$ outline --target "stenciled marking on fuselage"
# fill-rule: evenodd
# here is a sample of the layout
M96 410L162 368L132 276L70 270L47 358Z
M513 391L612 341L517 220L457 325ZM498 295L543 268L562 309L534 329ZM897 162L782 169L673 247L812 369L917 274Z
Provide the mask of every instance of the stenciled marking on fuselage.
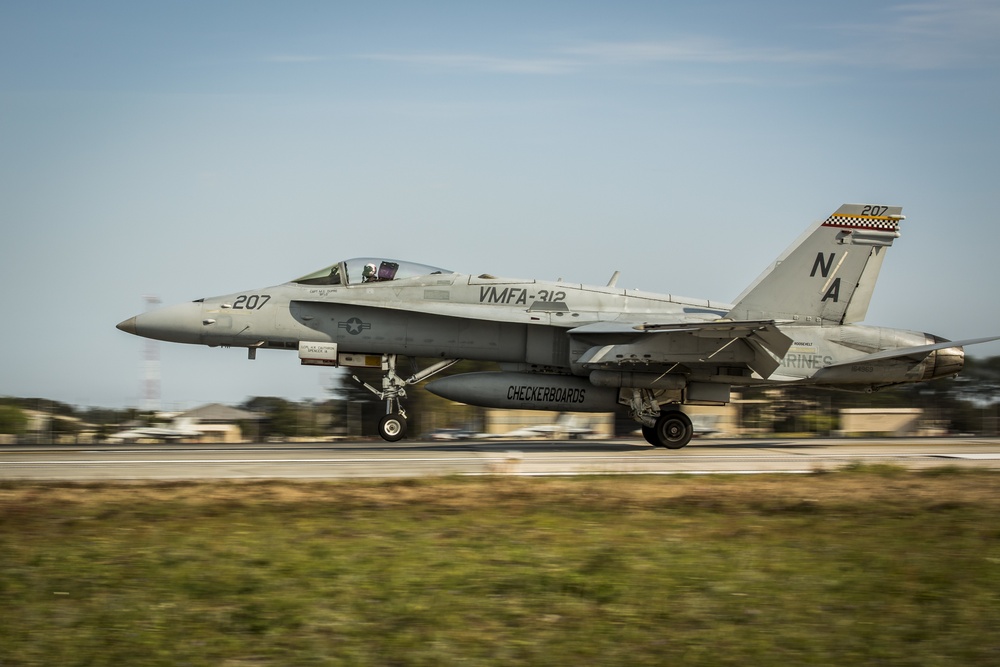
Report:
M782 366L789 368L802 369L810 369L817 370L833 364L833 357L828 355L812 354L787 354L782 361Z
M533 402L578 403L583 403L586 399L586 389L551 386L517 385L512 385L508 387L507 397L508 401Z
M563 291L539 290L534 294L523 288L509 287L499 289L495 286L480 286L480 303L526 305L528 300L547 303L564 302L567 294Z
M232 305L232 309L237 310L239 309L254 310L261 308L272 298L267 294L250 294L248 295L239 295Z

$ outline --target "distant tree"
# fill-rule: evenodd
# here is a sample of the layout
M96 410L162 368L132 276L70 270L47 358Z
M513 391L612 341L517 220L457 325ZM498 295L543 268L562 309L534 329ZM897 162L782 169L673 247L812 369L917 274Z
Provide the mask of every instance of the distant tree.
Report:
M374 394L353 379L351 375L356 375L360 380L369 384L377 389L382 389L382 374L380 370L351 368L341 370L333 375L331 384L328 390L339 402L346 404L346 408L342 411L346 434L354 436L367 436L377 434L377 424L385 413L385 403Z
M833 390L805 386L788 389L783 397L762 408L755 408L755 413L765 427L770 424L777 430L800 430L798 424L819 423L813 417L803 421L802 416L810 412L826 412L833 417L845 408L919 408L923 410L923 420L949 424L951 430L957 432L996 432L996 403L1000 401L1000 357L981 359L966 356L966 366L957 378L941 378L927 382L911 383L889 387L870 393ZM745 388L742 393L744 399L768 399L768 392L773 392L773 388Z
M299 422L296 404L285 399L277 397L254 397L242 403L239 407L246 410L263 414L265 418L260 427L260 433L261 437L276 436L288 437L298 435L297 430Z
M318 402L313 405L317 427L319 430L318 435L345 435L349 429L348 411L350 406L346 401L335 399L330 399L325 401Z
M22 409L29 410L51 414L71 417L76 416L76 408L71 405L48 399L40 398L25 398L5 397L0 399L0 404L11 405Z
M28 419L21 409L11 405L0 405L0 433L18 435L23 434L28 423Z
M955 381L952 390L958 397L968 400L980 405L996 403L1000 400L1000 356L996 356L984 359L966 357L966 365L961 374Z
M263 414L269 414L274 410L287 403L287 399L276 397L251 397L238 406L240 409Z
M72 434L75 435L79 433L82 427L80 422L74 419L56 418L51 420L50 430L53 434L66 435Z

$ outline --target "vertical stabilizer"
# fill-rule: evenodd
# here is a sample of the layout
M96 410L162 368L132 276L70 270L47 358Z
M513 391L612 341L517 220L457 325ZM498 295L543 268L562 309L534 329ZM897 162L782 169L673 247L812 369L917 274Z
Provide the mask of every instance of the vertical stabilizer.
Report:
M727 317L744 320L792 320L807 324L840 324L863 321L866 313L886 250L899 235L899 223L903 218L900 207L856 204L845 204L823 222L815 224L773 264L741 295Z

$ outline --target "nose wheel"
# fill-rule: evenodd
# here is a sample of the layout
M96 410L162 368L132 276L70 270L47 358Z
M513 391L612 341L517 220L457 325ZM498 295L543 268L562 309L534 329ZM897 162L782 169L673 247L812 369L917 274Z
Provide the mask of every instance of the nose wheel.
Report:
M378 425L378 431L381 438L389 442L395 442L401 439L405 436L407 429L406 417L398 413L390 413L381 418Z

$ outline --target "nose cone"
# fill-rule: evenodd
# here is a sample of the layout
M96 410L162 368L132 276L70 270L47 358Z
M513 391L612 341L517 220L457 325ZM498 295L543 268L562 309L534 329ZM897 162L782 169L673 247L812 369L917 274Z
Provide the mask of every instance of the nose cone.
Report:
M201 303L183 303L157 309L137 315L118 324L117 329L134 335L171 342L190 343L200 343L203 328Z
M124 321L123 321L116 325L116 328L122 331L133 335L137 335L136 324L136 317L132 317Z

